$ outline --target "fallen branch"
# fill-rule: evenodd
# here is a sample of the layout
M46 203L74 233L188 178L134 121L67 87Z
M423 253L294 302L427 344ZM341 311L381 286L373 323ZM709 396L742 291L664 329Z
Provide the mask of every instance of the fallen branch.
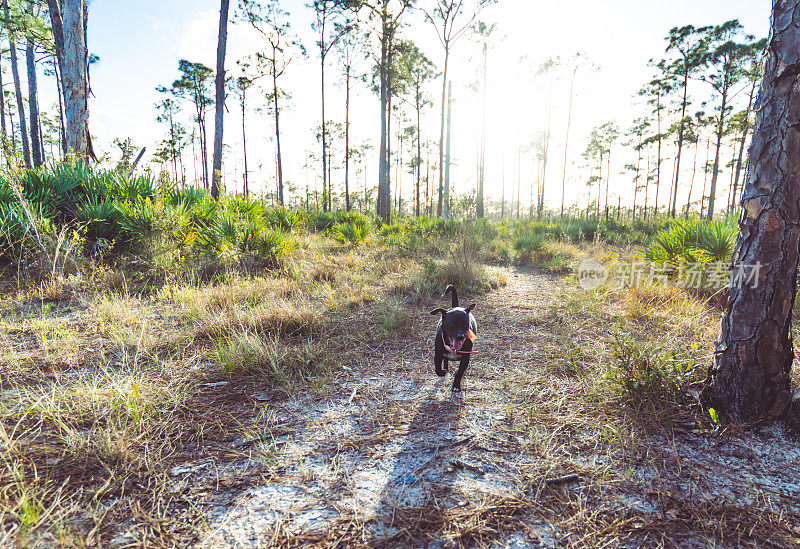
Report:
M581 479L578 474L570 474L563 476L554 478L546 479L544 483L551 486L556 485L574 482Z

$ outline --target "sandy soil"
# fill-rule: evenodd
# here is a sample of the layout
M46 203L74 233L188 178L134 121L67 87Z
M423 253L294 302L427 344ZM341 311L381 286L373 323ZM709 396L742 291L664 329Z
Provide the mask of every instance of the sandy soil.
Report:
M800 446L778 428L713 436L691 425L640 437L636 449L616 453L600 446L598 435L554 424L540 424L535 432L516 429L510 415L521 413L514 403L521 379L544 368L542 346L556 338L557 305L567 283L553 276L506 269L507 285L477 299L478 341L460 396L450 394L451 375L441 381L432 370L434 320L423 306L409 303L421 335L409 331L392 340L364 341L368 353L348 366L325 398L303 394L276 402L270 395L256 392L248 397L264 405L263 414L245 426L229 450L240 455L232 462L196 461L174 468L175 490L204 509L207 527L198 547L337 546L438 547L467 546L528 547L596 546L787 546L800 539ZM554 375L531 377L528 393L560 391L561 384L578 382ZM116 546L128 542L124 529L115 540Z

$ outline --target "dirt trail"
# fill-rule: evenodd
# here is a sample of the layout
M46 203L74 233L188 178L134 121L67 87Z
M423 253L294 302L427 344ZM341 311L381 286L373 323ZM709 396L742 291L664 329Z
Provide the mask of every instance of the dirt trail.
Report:
M504 440L496 440L495 427L506 419L505 410L508 396L502 379L516 368L530 367L540 325L530 320L545 315L561 286L552 277L506 270L507 285L478 299L475 313L479 323L477 350L464 381L464 393L454 397L451 393L452 372L442 381L434 375L432 361L434 321L422 307L414 309L430 327L421 338L410 334L391 342L383 341L358 364L351 364L335 396L316 403L308 397L285 402L267 412L276 430L289 432L264 441L263 450L274 452L278 471L263 483L217 505L209 520L210 532L201 546L258 546L340 539L344 543L395 544L422 544L428 541L424 525L413 517L414 510L461 510L466 515L493 497L506 497L514 488L516 473L513 466L517 456L502 455ZM451 462L457 460L474 470L453 468ZM246 461L233 468L248 468Z
M369 351L355 363L348 364L329 397L302 396L268 404L264 412L233 446L242 458L231 463L178 472L176 490L185 489L193 501L203 501L208 528L198 547L339 546L417 547L486 546L510 547L665 546L785 546L788 540L800 539L800 445L777 428L729 433L717 438L690 425L657 432L636 431L627 447L590 416L570 423L570 414L581 412L582 380L551 361L566 345L559 338L559 299L569 284L558 277L505 269L507 285L476 300L479 329L476 355L464 380L464 392L455 398L450 392L451 374L442 381L433 373L432 356L434 322L423 305L407 305L417 316L420 336L403 331L398 338L363 342ZM537 411L521 430L519 414L525 414L546 396L560 414ZM512 402L521 392L530 397L522 405Z

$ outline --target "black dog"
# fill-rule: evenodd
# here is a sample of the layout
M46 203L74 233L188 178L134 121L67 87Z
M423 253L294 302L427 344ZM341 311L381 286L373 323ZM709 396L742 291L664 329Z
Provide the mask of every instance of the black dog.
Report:
M458 306L458 296L455 288L450 284L443 295L452 294L452 308L448 310L441 308L430 311L432 315L439 314L443 315L437 327L435 346L435 369L438 376L443 377L448 373L448 360L459 361L459 367L455 375L452 388L453 393L461 391L461 381L468 367L473 347L473 343L477 333L477 323L471 312L476 304L463 308Z

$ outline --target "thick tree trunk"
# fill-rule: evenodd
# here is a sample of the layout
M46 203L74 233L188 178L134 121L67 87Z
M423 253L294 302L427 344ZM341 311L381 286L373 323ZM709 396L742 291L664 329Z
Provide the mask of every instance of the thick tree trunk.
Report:
M225 95L225 63L227 40L227 32L229 5L229 0L221 0L221 4L218 37L217 58L216 72L215 119L214 146L212 164L212 179L211 194L214 199L218 199L222 182L222 159Z
M796 292L800 229L800 135L800 53L796 45L800 39L800 0L774 0L773 5L772 32L767 50L767 60L756 111L755 128L750 154L752 165L745 180L738 238L732 261L735 276L742 270L750 280L733 279L722 317L720 336L716 343L715 363L711 371L711 385L705 393L706 401L725 420L744 421L778 417L785 413L791 400L790 387L790 370L794 355L791 322L793 304Z
M86 162L89 156L88 103L87 57L84 0L64 0L63 6L64 65L62 77L64 86L67 144L67 149L80 160Z

